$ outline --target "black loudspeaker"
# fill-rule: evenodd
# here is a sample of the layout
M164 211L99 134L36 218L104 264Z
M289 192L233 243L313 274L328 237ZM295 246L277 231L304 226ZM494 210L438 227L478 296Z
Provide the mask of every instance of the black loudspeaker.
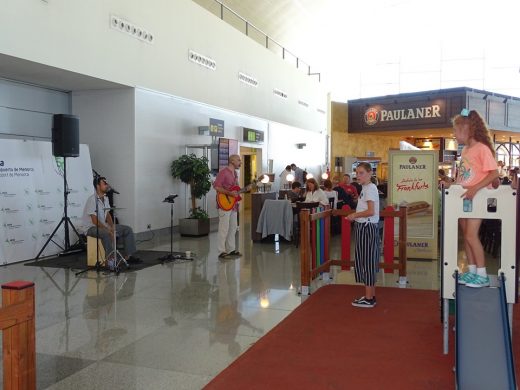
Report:
M52 152L55 157L79 157L79 120L76 116L63 114L57 114L53 116L52 139Z

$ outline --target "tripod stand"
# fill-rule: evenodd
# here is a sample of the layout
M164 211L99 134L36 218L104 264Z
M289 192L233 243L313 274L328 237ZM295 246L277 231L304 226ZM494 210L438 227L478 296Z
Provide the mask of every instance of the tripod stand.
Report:
M64 214L60 221L39 252L35 258L36 261L43 252L49 243L51 241L63 250L59 254L60 256L80 252L84 249L81 248L70 246L69 231L69 223L70 225L80 241L81 241L81 237L68 216L68 195L70 192L68 188L66 176L66 157L63 157L64 167L63 179L64 183ZM53 238L62 223L64 224L64 247L63 247L54 241Z
M103 209L106 211L112 211L114 216L113 225L113 249L106 257L106 261L109 269L116 272L116 274L119 274L121 262L128 268L128 263L118 250L117 247L117 233L116 214L116 210L121 210L122 208L111 207Z
M171 221L170 226L170 253L166 255L159 258L159 260L164 261L162 262L170 260L173 261L180 258L181 256L173 254L173 211L174 199L179 196L175 194L171 195L170 195L163 200L163 202L170 203L171 207L170 217Z

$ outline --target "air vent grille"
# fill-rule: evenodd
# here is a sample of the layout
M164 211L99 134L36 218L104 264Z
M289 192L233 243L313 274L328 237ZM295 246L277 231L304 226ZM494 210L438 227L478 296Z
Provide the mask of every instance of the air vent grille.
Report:
M190 49L189 54L189 60L208 69L212 70L216 70L216 61L208 57L198 53Z
M154 34L140 26L134 24L121 17L114 15L110 15L110 27L116 30L129 35L141 41L151 44L153 44L155 40Z

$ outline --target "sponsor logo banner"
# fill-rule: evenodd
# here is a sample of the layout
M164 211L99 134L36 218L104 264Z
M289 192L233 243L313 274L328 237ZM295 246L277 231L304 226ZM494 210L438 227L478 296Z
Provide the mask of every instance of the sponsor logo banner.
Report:
M52 156L52 143L41 141L28 141L5 139L0 144L0 265L35 258L63 216L63 177L64 167L63 158ZM84 204L93 191L84 191L92 188L92 175L89 150L87 145L80 145L80 157L67 159L67 184L71 190L69 194L69 215L76 228L80 228ZM42 255L45 256L59 253L62 249L50 241ZM52 240L61 245L64 240L64 227L59 228ZM70 232L70 240L75 243L76 237L74 232Z

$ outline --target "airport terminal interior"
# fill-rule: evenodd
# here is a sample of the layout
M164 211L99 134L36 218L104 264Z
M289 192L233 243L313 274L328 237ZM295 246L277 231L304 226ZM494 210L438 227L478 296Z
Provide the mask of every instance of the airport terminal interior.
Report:
M75 276L76 269L49 268L16 264L1 269L0 282L5 283L15 279L35 281L38 305L52 310L37 310L37 367L38 389L98 388L137 389L200 389L301 304L306 297L298 295L300 272L299 248L284 240L253 244L249 238L250 225L246 219L237 235L242 258L219 260L216 248L216 231L204 238L188 238L174 237L174 251L192 250L194 257L193 261L179 260L116 276L112 273L91 271L80 277ZM437 261L408 261L409 288L437 290L439 286L439 271ZM169 236L165 235L139 244L138 248L168 251L170 247ZM355 283L353 273L335 268L330 283ZM398 274L378 274L378 285L398 288ZM345 295L344 302L348 306L354 297ZM339 243L335 242L335 251L339 251ZM323 281L313 283L317 288Z
M297 387L303 389L479 389L484 380L472 374L503 376L512 389L520 361L518 288L520 210L517 190L520 162L520 58L510 39L516 35L516 15L503 9L516 6L512 0L499 0L489 8L468 0L438 3L379 0L366 5L326 0L152 0L104 1L10 0L0 12L0 46L0 276L4 303L0 302L1 355L0 382L8 389L229 389ZM338 190L308 218L304 198L291 203L291 187L299 174L320 186L357 184L360 162L377 188L382 218L378 225L380 258L392 258L392 270L377 270L377 306L360 308L352 303L368 291L356 281L355 270L336 263L307 282L310 271L333 259L354 260L356 240L349 233L348 211L338 207ZM463 144L455 133L452 118L475 116L478 111L488 124L501 187L481 189L472 202L462 201L461 186L446 187L461 171ZM86 243L85 205L101 177L107 186L111 204L103 210L117 213L117 223L132 227L139 257L114 265L111 257L96 256L95 238ZM276 352L276 339L291 322L295 335L301 336L291 319L320 298L320 291L349 287L347 295L336 297L336 306L356 319L334 334L334 322L323 316L311 334L325 333L314 345L327 357L321 361L292 359L308 341L305 334L289 348ZM493 324L503 343L483 370L464 366L489 344L458 341L472 332L457 332L467 306L488 317L486 304L477 304L486 293L500 315ZM235 185L241 194L234 256L219 249L219 218L224 218L214 179L238 156L241 160ZM479 234L492 287L476 289L456 284L457 271L469 271L464 236L457 221L468 216L485 220ZM419 325L419 307L433 317L418 334L434 352L405 358L407 345L386 332L401 327ZM390 378L365 373L368 386L350 385L357 375L354 364L376 364L376 374L387 363L400 363L415 375L404 386L397 376ZM205 188L197 197L174 165L184 158L193 158L203 165ZM8 300L22 288L34 285L35 318ZM263 359L258 373L254 361L266 344L288 364L279 369ZM335 372L326 374L328 351L323 345L337 348L350 363L334 362ZM393 298L394 292L429 296L428 306ZM362 356L349 356L350 341L365 341L367 348ZM387 342L396 342L395 353L377 355ZM35 324L35 337L18 327L20 322ZM361 190L340 203L354 205ZM404 314L387 327L386 321L402 309ZM482 321L485 341L492 328ZM82 235L70 230L69 221Z

